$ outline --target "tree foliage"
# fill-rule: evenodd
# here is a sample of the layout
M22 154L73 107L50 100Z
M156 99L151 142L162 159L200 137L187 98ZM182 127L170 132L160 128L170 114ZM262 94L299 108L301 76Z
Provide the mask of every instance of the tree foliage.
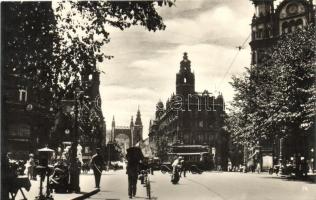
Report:
M93 108L96 94L91 95L91 89L94 83L99 81L99 69L97 69L97 63L113 57L110 55L105 55L101 48L104 48L110 41L110 28L116 28L123 30L133 26L143 26L149 31L164 30L165 26L161 17L156 10L157 6L172 5L173 0L165 0L161 1L90 1L42 2L7 2L3 4L2 10L4 14L4 38L3 36L5 54L4 63L5 70L10 74L14 74L22 79L29 80L30 84L28 90L31 90L38 104L48 108L52 107L56 111L62 107L61 101L65 99L75 99L79 93L75 89L80 89L83 93L82 98L78 98L80 105L88 106L88 112L81 112L79 125L86 133L95 132L101 133L95 130L102 128L97 125L101 118L90 116L95 112L90 112Z
M245 144L254 144L258 141L275 138L277 136L281 137L294 134L305 135L312 132L315 124L315 60L316 44L315 27L312 26L302 30L300 29L293 33L281 36L277 44L272 49L265 51L266 55L263 64L250 67L242 77L233 77L232 85L236 92L233 102L233 108L228 121L229 128L232 133L234 141Z
M165 26L160 15L156 11L157 2L151 1L69 1L56 3L44 2L21 2L6 3L4 7L8 8L13 16L8 16L6 26L12 24L9 29L5 39L8 52L5 66L19 75L34 81L33 88L58 101L66 97L73 95L75 88L79 87L84 91L86 83L90 81L84 75L98 72L96 65L104 59L113 58L109 55L105 55L100 49L110 41L110 34L108 30L110 27L118 28L122 30L137 25L145 27L149 31L163 30ZM158 1L160 6L164 5L162 1ZM170 7L173 3L169 0L164 2L170 2ZM54 8L50 8L52 3Z

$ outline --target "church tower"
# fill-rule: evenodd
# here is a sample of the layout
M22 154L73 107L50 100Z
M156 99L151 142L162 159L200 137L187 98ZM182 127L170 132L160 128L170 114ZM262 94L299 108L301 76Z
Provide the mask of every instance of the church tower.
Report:
M115 127L115 120L114 116L113 116L111 128L111 134L109 139L111 143L114 139Z
M195 92L195 78L194 73L191 72L191 62L188 58L188 56L186 52L185 52L183 56L183 60L180 63L180 71L177 73L176 78L176 94L179 95L186 97L189 95L187 94L194 94Z
M131 146L135 146L138 142L143 140L143 127L141 119L141 114L139 108L138 109L135 122L133 126L133 145Z

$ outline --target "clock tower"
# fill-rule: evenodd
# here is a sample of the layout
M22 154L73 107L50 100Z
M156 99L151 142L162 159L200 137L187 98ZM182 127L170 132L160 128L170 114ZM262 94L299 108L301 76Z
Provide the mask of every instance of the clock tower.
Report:
M253 18L252 17L251 30L251 35L252 35L250 44L252 51L252 56L251 65L255 65L259 64L263 62L264 51L263 50L272 46L273 42L273 36L275 31L274 28L274 22L273 18L274 8L274 0L251 0L253 3L255 8L255 12Z
M176 94L181 96L186 97L190 94L194 94L195 92L195 78L194 73L191 72L191 62L188 58L188 56L186 52L185 52L183 56L183 60L180 63L180 70L176 75Z

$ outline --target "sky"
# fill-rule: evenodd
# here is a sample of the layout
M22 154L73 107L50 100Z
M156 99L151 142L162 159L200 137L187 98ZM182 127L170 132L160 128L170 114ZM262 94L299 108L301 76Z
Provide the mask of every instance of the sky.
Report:
M110 130L112 117L115 116L116 125L128 126L132 116L136 117L136 113L139 105L143 124L143 137L147 138L150 119L154 119L154 115L157 102L161 99L164 103L175 90L175 80L184 52L188 53L189 60L191 60L191 68L195 74L196 91L201 91L207 90L215 94L222 92L227 105L233 99L234 90L229 84L232 75L241 75L250 64L250 49L249 45L250 25L254 10L252 3L248 0L176 0L176 7L159 7L158 12L162 17L167 27L164 31L150 32L143 27L133 27L123 31L116 29L109 29L111 42L105 45L102 50L106 53L114 56L113 59L105 61L97 66L106 73L101 75L100 91L102 100L102 108L108 130ZM241 45L246 41L245 48L238 52L237 46ZM231 64L237 54L235 62Z

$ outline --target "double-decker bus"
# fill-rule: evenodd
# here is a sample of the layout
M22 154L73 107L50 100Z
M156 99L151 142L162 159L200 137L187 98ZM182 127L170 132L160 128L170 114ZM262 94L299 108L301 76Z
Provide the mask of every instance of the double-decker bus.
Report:
M196 165L202 168L203 169L208 170L213 169L214 166L213 157L209 146L203 145L173 145L175 146L171 146L168 154L168 158L171 163L175 158L179 156L183 157L186 164L191 165Z

